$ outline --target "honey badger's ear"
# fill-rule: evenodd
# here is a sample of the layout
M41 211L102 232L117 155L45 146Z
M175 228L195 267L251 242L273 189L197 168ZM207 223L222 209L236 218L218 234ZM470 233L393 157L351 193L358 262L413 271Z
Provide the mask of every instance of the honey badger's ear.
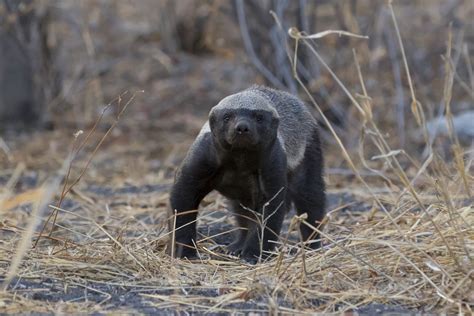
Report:
M273 114L271 118L272 126L276 128L279 126L280 118L278 114Z
M215 122L217 117L217 111L215 107L213 107L209 112L208 118L210 122L211 120Z
M216 111L213 107L209 113L208 120L209 122L209 126L212 134L214 134L214 128L217 117L216 119Z

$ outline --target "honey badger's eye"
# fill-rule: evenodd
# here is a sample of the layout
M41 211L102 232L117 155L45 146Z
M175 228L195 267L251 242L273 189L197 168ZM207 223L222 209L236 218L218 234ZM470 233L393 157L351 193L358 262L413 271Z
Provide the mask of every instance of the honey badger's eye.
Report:
M230 120L230 115L229 114L225 114L223 117L224 122L229 122Z
M259 114L257 114L256 117L256 121L258 122L262 122L263 120L263 115Z

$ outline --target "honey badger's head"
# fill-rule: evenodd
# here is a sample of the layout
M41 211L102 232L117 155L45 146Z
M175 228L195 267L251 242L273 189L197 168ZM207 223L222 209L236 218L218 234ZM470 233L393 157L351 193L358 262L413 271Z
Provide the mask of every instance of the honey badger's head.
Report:
M238 149L260 149L265 148L273 143L277 137L279 121L279 117L277 112L268 99L252 91L245 91L227 97L220 101L219 104L212 108L209 117L210 128L215 141L223 148L227 150Z

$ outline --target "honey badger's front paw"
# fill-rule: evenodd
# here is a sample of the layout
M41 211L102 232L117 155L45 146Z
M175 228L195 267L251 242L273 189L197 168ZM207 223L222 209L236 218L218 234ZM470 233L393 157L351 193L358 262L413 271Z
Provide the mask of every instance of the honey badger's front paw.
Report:
M241 253L243 249L244 244L239 240L237 240L228 245L227 248L228 253L235 256L239 256Z
M263 260L265 257L262 253L262 257L261 255L260 248L258 247L248 246L243 248L240 254L240 257L247 262L251 264L256 264L258 261L260 256L261 256Z
M191 246L180 244L177 243L175 246L175 258L182 258L193 259L197 258L197 253L196 249L192 246Z

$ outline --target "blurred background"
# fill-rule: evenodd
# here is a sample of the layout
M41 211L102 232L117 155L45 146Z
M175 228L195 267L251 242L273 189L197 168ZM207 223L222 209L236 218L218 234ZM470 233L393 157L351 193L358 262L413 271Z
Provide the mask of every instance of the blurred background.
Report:
M370 37L365 39L332 35L313 41L314 47L353 95L359 96L363 94L354 58L356 52L373 109L374 119L387 135L387 141L395 148L404 148L413 155L422 156L425 147L422 134L411 112L411 95L395 28L387 1L352 0L344 1L273 0L243 1L144 0L140 1L84 0L79 1L1 0L0 5L0 156L6 169L20 160L35 165L35 157L64 155L75 131L88 129L94 124L106 105L128 90L128 97L136 91L143 90L134 100L118 127L105 145L117 141L125 155L141 144L144 155L155 158L174 156L168 163L171 167L178 161L206 118L209 109L224 97L256 83L290 91L308 102L308 97L294 78L287 50L292 57L295 46L287 31L291 26L310 34L328 30L343 30ZM393 2L417 99L425 112L429 134L442 145L447 132L444 118L446 101L444 97L446 55L450 27L452 31L451 67L455 70L451 107L460 140L468 147L472 141L474 78L472 71L474 44L474 6L471 0L450 0L446 1L410 0ZM349 150L358 148L362 134L361 118L347 96L328 72L304 45L299 46L297 72ZM329 153L335 142L317 112L315 117L321 122L323 138ZM330 166L337 168L345 164L337 153ZM115 107L105 118L105 123L113 122L118 111ZM48 158L41 166L49 165L54 162Z

